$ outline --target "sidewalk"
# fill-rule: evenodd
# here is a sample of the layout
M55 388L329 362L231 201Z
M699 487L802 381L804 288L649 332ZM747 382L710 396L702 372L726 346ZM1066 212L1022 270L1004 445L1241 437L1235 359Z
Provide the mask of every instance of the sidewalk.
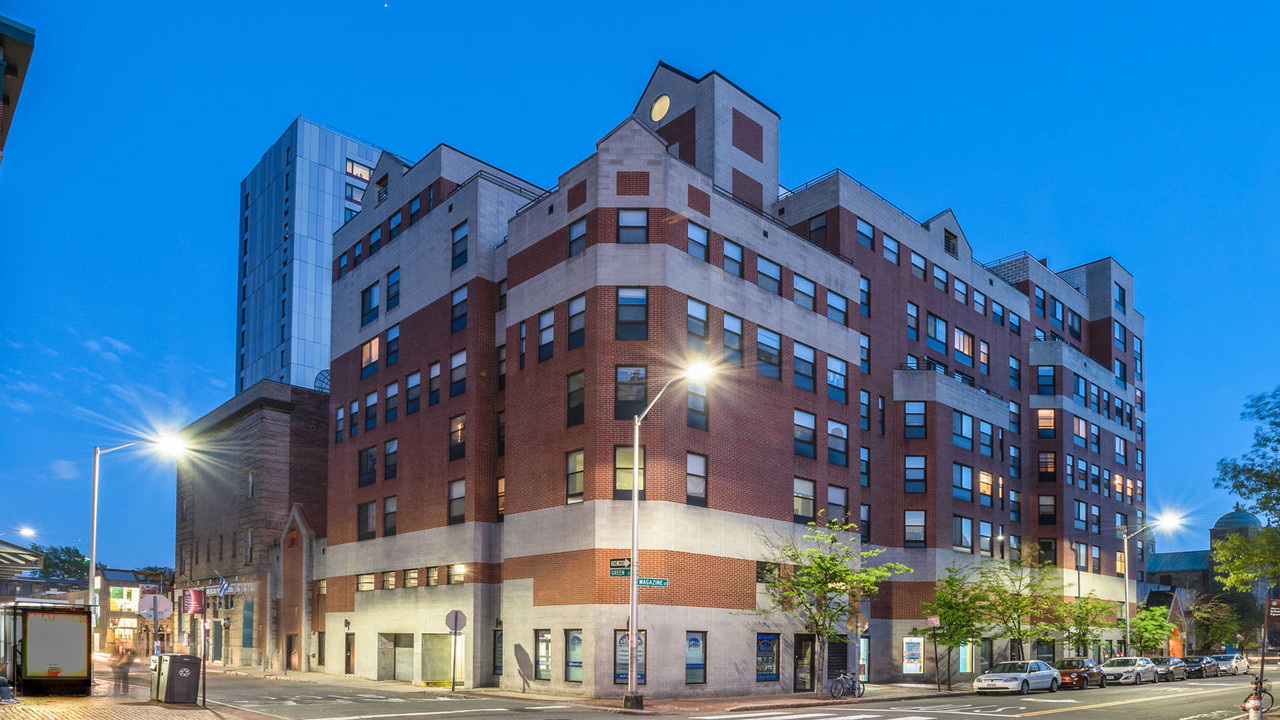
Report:
M0 720L272 720L269 716L249 711L212 705L205 709L197 705L156 703L149 700L149 690L145 687L131 686L127 695L112 696L112 682L95 679L92 696L24 696L18 704L0 705Z

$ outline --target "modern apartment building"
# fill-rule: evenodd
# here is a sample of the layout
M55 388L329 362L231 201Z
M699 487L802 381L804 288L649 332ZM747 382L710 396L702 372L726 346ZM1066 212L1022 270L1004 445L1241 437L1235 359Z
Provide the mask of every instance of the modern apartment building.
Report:
M0 16L0 163L3 159L3 152L12 123L13 117L26 76L29 63L34 49L35 33L33 29L9 18Z
M238 225L238 294L236 328L236 387L237 393L265 379L308 388L326 389L330 324L330 284L328 276L332 234L360 209L364 191L379 150L371 145L323 125L298 116L241 183Z
M310 577L313 632L320 623L328 672L429 683L449 678L451 656L464 684L593 696L620 695L626 683L627 580L610 574L610 560L629 556L631 492L641 492L639 576L667 581L640 589L643 692L656 697L812 690L816 640L788 616L752 614L766 605L760 577L769 571L768 536L796 534L821 512L858 523L862 541L915 568L869 603L869 626L831 649L828 672L860 658L873 682L934 677L917 632L936 580L950 565L1017 556L1032 546L1061 569L1065 596L1090 592L1120 602L1124 560L1115 527L1140 523L1145 507L1142 335L1132 276L1110 257L1056 273L1026 254L982 265L950 210L921 223L839 170L787 191L778 185L779 114L716 72L697 78L660 63L633 111L545 191L442 144L413 166L385 152L370 175L377 193L334 237L329 487L323 572ZM673 383L643 423L640 478L633 477L632 420L671 378L699 357L720 363L708 384ZM958 671L971 673L1011 652L1005 639L995 638L958 653ZM451 641L444 619L454 609L468 616L460 637ZM1143 577L1143 547L1130 560L1134 583ZM1043 657L1071 651L1048 642L1030 650Z

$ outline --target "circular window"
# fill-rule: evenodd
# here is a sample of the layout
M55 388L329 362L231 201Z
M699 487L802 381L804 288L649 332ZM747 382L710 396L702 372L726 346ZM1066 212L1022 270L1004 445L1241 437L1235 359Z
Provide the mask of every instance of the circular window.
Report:
M668 95L664 94L656 98L652 104L650 110L650 117L653 122L659 122L665 117L670 107L670 99Z

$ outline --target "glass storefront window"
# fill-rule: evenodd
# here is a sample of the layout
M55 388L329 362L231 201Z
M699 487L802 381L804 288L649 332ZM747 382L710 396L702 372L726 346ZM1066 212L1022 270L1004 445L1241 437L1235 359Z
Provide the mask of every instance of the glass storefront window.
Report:
M627 684L629 667L629 638L626 630L615 630L614 648L615 684ZM640 630L637 640L637 684L646 684L646 630Z
M706 632L694 631L686 631L686 661L685 680L686 684L701 684L706 682Z
M536 665L535 670L535 679L542 680L551 680L551 641L550 630L535 630Z
M779 633L757 633L756 648L756 682L770 682L779 680Z
M583 676L583 639L581 630L565 630L566 641L565 646L565 681L570 682L582 682Z

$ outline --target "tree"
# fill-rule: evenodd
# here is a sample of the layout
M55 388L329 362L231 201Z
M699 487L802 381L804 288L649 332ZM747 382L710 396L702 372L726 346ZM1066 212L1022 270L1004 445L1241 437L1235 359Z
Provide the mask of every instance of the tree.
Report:
M974 585L969 571L953 566L947 568L945 576L937 582L934 600L922 603L921 610L924 615L936 615L939 619L939 628L928 628L934 643L948 648L947 678L949 690L951 686L950 655L951 648L956 648L982 638L984 623L980 608L984 597L981 590Z
M1086 596L1077 597L1072 602L1063 602L1059 609L1058 628L1063 634L1063 639L1070 647L1087 649L1100 641L1104 628L1116 626L1114 603L1103 600L1097 597L1093 591Z
M1227 589L1250 592L1260 584L1270 586L1280 582L1280 528L1265 527L1247 536L1241 533L1234 533L1212 543L1217 580Z
M1137 648L1140 653L1147 653L1162 649L1166 641L1177 627L1167 619L1169 608L1161 607L1144 608L1130 620L1130 635L1132 645Z
M1214 595L1197 594L1189 604L1189 611L1195 623L1195 637L1199 649L1205 650L1225 644L1233 643L1240 628L1240 619L1234 607L1225 601L1222 596Z
M42 567L39 571L39 576L43 578L87 579L89 563L89 559L83 555L79 549L73 546L65 546L43 545L32 543L31 550L44 555L44 562ZM99 569L103 565L98 563Z
M977 572L977 583L980 593L979 611L985 623L995 631L1011 640L1014 659L1023 659L1026 641L1049 638L1056 627L1061 595L1061 584L1053 569L1039 564L1038 555L1033 548L1027 548L1016 562L992 559L982 563Z
M165 576L169 576L173 575L173 569L165 566L151 565L140 567L138 571L159 574Z
M1241 415L1242 420L1250 420L1256 423L1252 448L1239 459L1221 459L1218 464L1218 475L1213 482L1217 487L1230 490L1236 496L1247 501L1250 510L1265 516L1273 526L1280 523L1280 386L1269 393L1250 396Z
M806 631L813 633L819 641L815 674L814 693L821 693L827 640L840 639L839 626L849 627L851 616L856 627L857 604L878 592L880 583L897 574L912 572L909 568L899 563L867 564L869 560L882 554L884 550L858 550L856 526L835 521L827 522L820 512L817 522L810 522L802 539L791 536L767 536L762 539L778 569L767 577L765 587L772 607L756 611L763 616L775 611L798 615Z

